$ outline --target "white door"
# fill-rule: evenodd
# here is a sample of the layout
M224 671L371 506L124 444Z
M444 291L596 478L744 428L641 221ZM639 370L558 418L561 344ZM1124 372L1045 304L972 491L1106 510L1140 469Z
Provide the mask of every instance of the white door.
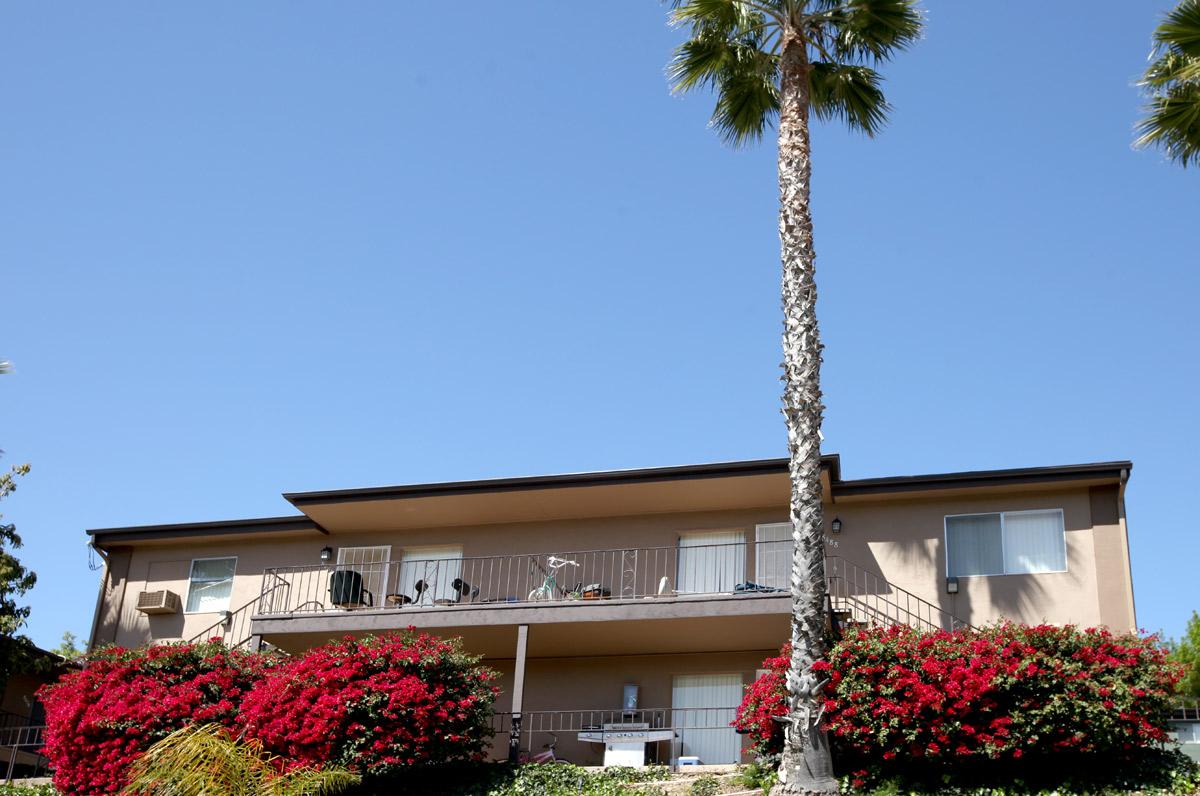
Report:
M373 606L381 606L386 591L388 562L391 556L391 546L379 546L339 547L337 551L337 569L358 571L363 577L363 589L371 595L370 599Z
M417 604L429 605L438 600L456 602L460 593L454 588L454 581L461 578L462 568L462 546L438 546L430 547L406 548L403 553L398 584L398 593L409 597ZM418 583L424 588L418 590Z
M755 568L754 583L761 585L785 590L789 589L789 575L792 562L793 544L791 523L775 523L756 526Z
M679 542L677 582L676 592L681 593L711 593L732 592L735 586L745 580L745 533L740 531L681 534Z
M702 765L719 765L740 763L741 740L730 725L743 695L742 676L735 674L683 675L674 677L672 693L673 725L677 730L681 756L696 756Z

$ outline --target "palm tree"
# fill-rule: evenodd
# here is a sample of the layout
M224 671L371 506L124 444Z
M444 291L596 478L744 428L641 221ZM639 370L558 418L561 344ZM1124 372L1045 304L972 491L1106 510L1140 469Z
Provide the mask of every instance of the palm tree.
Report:
M234 739L221 725L207 724L180 729L155 743L132 767L130 783L123 792L143 796L308 796L337 793L359 781L358 775L337 767L320 769L300 768L281 773L278 760L265 753L259 741Z
M1137 130L1140 134L1135 143L1137 147L1155 146L1163 150L1170 159L1185 167L1191 162L1200 161L1200 0L1183 0L1166 17L1155 31L1152 61L1139 84L1146 89L1149 99L1146 109L1148 115L1139 124Z
M668 72L676 92L710 88L717 96L711 123L728 143L740 145L758 140L774 122L778 125L779 230L781 239L784 373L783 407L789 439L794 554L790 580L792 596L792 655L787 679L790 713L777 793L837 793L827 743L820 729L820 692L823 685L810 667L824 653L824 605L825 593L820 438L823 409L819 377L822 355L816 313L815 259L810 201L810 113L820 119L839 119L870 136L882 127L889 109L875 67L919 38L922 21L914 0L675 0L671 22L687 28L691 37L676 50Z

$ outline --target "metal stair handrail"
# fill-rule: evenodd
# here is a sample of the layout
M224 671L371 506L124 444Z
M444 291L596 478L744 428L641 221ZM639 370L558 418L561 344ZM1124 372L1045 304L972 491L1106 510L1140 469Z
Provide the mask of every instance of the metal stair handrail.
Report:
M971 625L943 608L891 583L879 575L839 556L827 556L825 560L826 581L831 603L835 610L840 605L856 608L868 619L880 620L887 624L906 624L920 630L947 630L970 629Z
M240 627L245 631L243 636L235 643L227 645L231 648L236 649L248 644L254 636L249 631L249 618L256 614L255 608L272 596L276 591L289 585L286 580L276 576L278 582L268 588L264 588L259 594L234 611L227 612L214 623L187 640L187 643L197 643L219 637L224 641L231 635L235 626Z

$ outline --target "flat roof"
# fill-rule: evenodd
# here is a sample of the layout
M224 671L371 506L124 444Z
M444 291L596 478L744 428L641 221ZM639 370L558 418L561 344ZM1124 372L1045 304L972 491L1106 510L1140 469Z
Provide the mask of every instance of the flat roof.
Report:
M345 503L432 498L546 490L673 482L708 479L787 475L789 463L787 457L702 464L533 476L284 493L283 497L299 509ZM1052 466L968 471L846 480L842 480L839 455L822 456L822 467L828 475L832 500L861 496L949 490L1092 481L1118 481L1128 476L1133 464L1126 460ZM329 533L319 522L304 514L290 516L202 522L89 529L87 533L97 545L114 543L248 534L261 535L294 533L309 530L324 534Z

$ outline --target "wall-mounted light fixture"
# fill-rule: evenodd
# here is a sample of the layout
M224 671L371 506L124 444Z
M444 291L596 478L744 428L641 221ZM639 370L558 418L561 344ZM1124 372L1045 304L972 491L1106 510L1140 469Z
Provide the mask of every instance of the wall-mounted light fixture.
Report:
M959 593L959 581L957 577L953 576L949 576L946 580L946 590L948 594L955 594Z
M331 562L333 557L333 549L329 546L324 546L320 552L320 559L322 563L327 564Z
M233 616L232 612L228 610L221 611L222 624L227 628L231 625Z
M841 532L842 528L842 522L839 517L835 517L830 524L830 528L832 533L837 534Z

